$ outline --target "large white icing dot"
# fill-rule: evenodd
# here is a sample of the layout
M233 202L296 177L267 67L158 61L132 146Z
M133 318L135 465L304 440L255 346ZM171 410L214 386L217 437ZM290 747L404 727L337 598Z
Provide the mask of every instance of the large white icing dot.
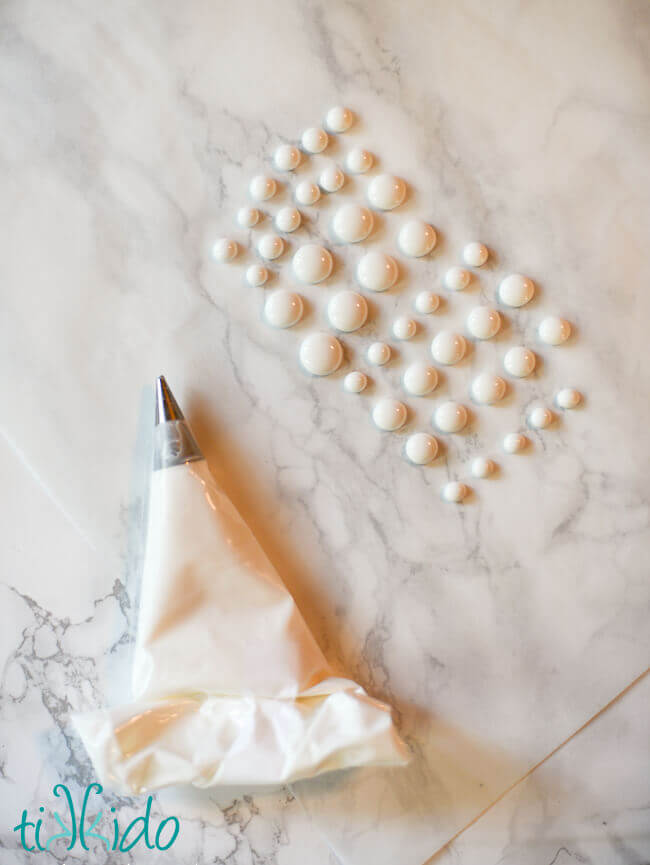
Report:
M264 201L270 199L275 195L277 188L276 182L273 178L263 175L258 175L252 178L249 187L249 191L252 198L257 201Z
M391 359L391 349L389 345L383 342L374 342L368 347L367 354L368 361L374 365L383 366Z
M525 449L528 444L528 440L527 437L519 433L509 433L504 438L502 444L504 451L512 454L520 452Z
M296 230L301 225L301 213L294 207L288 206L280 209L276 215L274 220L276 228L283 233L290 233Z
M514 346L508 350L504 358L503 362L505 370L512 376L517 377L526 377L534 371L536 363L535 354L530 350L522 346Z
M389 398L385 398L378 401L372 411L373 420L377 427L384 431L394 431L402 427L406 420L407 414L406 406L399 401Z
M573 409L577 407L582 400L582 396L580 392L571 388L566 388L561 390L556 394L555 401L558 406L563 409Z
M321 173L319 179L319 183L322 189L329 193L333 193L341 189L345 181L345 176L339 167L333 164L325 167Z
M553 422L554 418L552 411L544 406L537 406L532 409L528 415L528 422L531 427L537 429L545 429Z
M276 148L273 159L275 167L281 171L292 171L300 164L301 156L300 151L295 146L287 144L282 144Z
M471 280L471 273L464 268L453 266L446 271L444 278L445 286L452 291L461 291L467 288Z
M472 461L471 468L471 472L474 477L481 478L486 478L494 472L496 467L494 461L489 458L483 457L477 457Z
M338 369L343 359L343 350L340 342L331 334L321 332L309 335L301 344L299 354L300 362L307 372L317 376L329 375Z
M345 376L343 384L345 390L350 393L360 393L367 387L368 381L367 376L362 372L357 370L349 373Z
M353 148L347 155L345 163L349 172L357 174L366 173L372 167L374 159L372 154L366 150L361 148Z
M267 268L260 264L253 264L248 267L246 271L246 281L252 286L259 286L263 285L267 282L269 275Z
M477 403L484 404L493 404L503 399L506 392L506 383L501 377L487 373L481 373L473 381L471 387L471 393L472 397Z
M511 274L503 279L499 286L498 292L501 302L512 307L521 307L530 301L534 295L535 287L533 281L529 278L520 274Z
M400 205L404 200L406 193L406 184L401 178L388 174L381 174L374 178L369 184L367 190L367 196L370 203L374 208L381 210L390 210Z
M348 130L351 126L354 120L354 116L351 110L342 106L335 106L327 111L325 122L326 128L335 133L342 133Z
M284 242L281 237L273 233L269 233L262 236L258 242L257 246L257 250L260 256L267 260L273 260L279 258L284 251Z
M454 433L459 432L466 426L468 419L468 414L466 409L462 404L452 401L448 401L439 405L436 409L433 417L435 425L442 433Z
M470 334L476 338L484 340L494 337L500 329L501 323L501 319L499 313L495 310L487 306L477 306L472 309L469 314L467 320L467 328Z
M417 293L414 303L415 309L422 314L429 314L433 313L438 309L440 302L439 296L430 290L424 290Z
M438 442L434 437L426 433L419 432L412 435L407 439L405 446L405 453L408 459L413 463L417 465L424 465L429 463L436 458L438 451Z
M287 328L292 326L302 319L303 311L303 302L300 295L285 289L279 289L274 291L267 297L264 308L265 318L270 325L280 328Z
M339 208L334 217L332 226L335 234L342 242L355 243L367 238L373 228L373 217L371 212L365 207L352 203L348 203Z
M249 206L242 206L237 213L237 221L240 226L244 228L252 228L260 221L260 213L257 208Z
M295 190L295 198L298 203L304 206L314 205L320 198L321 194L320 189L316 184L307 180L299 182Z
M238 245L235 241L228 238L219 238L214 243L211 250L211 257L217 262L222 263L231 261L238 255Z
M404 254L413 257L421 257L426 255L436 246L437 236L435 230L431 225L420 219L415 219L409 221L402 226L398 235L398 246Z
M332 271L333 263L331 253L324 247L317 244L307 244L300 247L294 255L292 264L295 275L302 282L312 284L320 282L328 277Z
M363 296L351 290L343 290L334 295L329 301L327 309L328 318L332 326L340 331L349 332L359 329L366 322L368 310L367 303Z
M357 266L357 278L359 283L364 289L376 292L382 292L392 287L396 282L398 275L398 268L394 259L387 254L377 251L372 251L365 254L360 260Z
M302 147L306 151L313 154L322 152L327 147L329 139L327 134L322 128L316 127L311 127L304 131L301 138Z
M435 389L438 383L438 372L432 367L423 362L418 361L409 365L405 371L403 377L403 385L405 390L412 395L421 396L428 394Z
M393 334L397 339L404 340L409 340L416 334L417 328L416 322L414 320L404 316L399 316L393 323L392 330Z
M447 365L452 365L460 361L464 357L466 349L466 342L462 335L450 331L444 330L438 333L434 338L431 344L431 352L434 359L439 363Z
M548 316L542 320L539 326L538 331L540 339L546 344L555 346L564 343L569 337L571 333L571 326L569 322L557 316Z
M453 503L460 503L469 493L469 488L463 483L455 481L450 481L442 488L442 497L446 502Z
M488 260L488 250L486 246L479 242L470 242L464 246L462 255L465 264L471 267L480 267Z

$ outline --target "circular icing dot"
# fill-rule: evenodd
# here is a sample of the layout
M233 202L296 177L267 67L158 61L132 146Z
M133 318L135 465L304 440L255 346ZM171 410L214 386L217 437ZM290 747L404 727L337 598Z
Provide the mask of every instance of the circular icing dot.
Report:
M485 478L492 474L495 470L496 466L493 460L485 457L477 457L472 461L471 468L471 472L474 477L481 478Z
M348 203L339 208L334 217L332 226L335 234L343 242L353 243L361 241L367 238L373 228L373 217L371 212L365 207L352 203Z
M351 290L343 290L334 295L329 302L327 310L329 320L332 326L340 331L349 332L359 329L366 322L368 310L367 303L363 296Z
M263 175L258 175L252 178L249 187L249 191L252 198L257 201L264 201L270 199L275 195L277 188L276 182L273 178Z
M471 387L471 393L472 397L477 403L490 405L500 401L504 396L506 392L506 383L501 377L487 373L482 373L473 380Z
M366 150L361 148L354 148L347 153L345 164L349 172L357 174L366 173L372 167L374 159L372 154Z
M414 336L417 330L416 322L412 319L403 316L397 318L394 322L392 328L393 335L398 339L403 340L409 340Z
M442 489L442 498L446 501L452 503L460 503L469 494L469 488L463 483L455 481L449 481Z
M555 401L558 406L563 409L573 409L577 407L582 400L582 396L579 391L571 388L566 388L561 390L556 394Z
M258 254L267 260L274 260L281 256L284 250L284 242L280 236L270 233L262 236L258 242L257 247Z
M408 366L403 375L403 385L405 390L412 395L421 396L428 394L435 389L438 383L438 373L434 368L422 362L414 362Z
M436 427L443 433L454 433L459 432L466 426L468 419L468 414L466 408L461 404L450 400L439 405L434 412L434 422Z
M415 219L409 221L402 226L398 235L398 245L402 252L411 257L421 257L428 254L436 246L437 236L435 230L431 225L419 219Z
M534 294L535 288L533 281L529 278L520 274L511 274L503 279L500 284L498 289L499 299L506 305L513 307L520 307L528 303L532 298Z
M335 165L329 165L323 169L320 175L319 182L322 189L329 193L333 193L341 189L345 181L345 174Z
M464 357L466 349L466 343L463 336L447 330L442 330L434 338L431 344L431 352L434 359L439 363L448 365L452 365L458 362Z
M211 250L211 257L217 262L223 263L231 261L238 255L238 245L235 241L228 238L219 238L214 243Z
M260 221L260 213L258 209L250 206L240 207L237 213L237 221L240 226L244 228L252 228Z
M427 290L423 290L417 294L414 304L417 311L422 314L430 314L435 312L439 308L440 299L438 295L431 291Z
M321 152L327 147L329 139L327 134L322 128L316 127L312 127L305 130L302 135L301 140L303 149L309 153L315 154Z
M326 376L337 370L343 360L343 350L340 342L331 334L321 332L309 335L301 344L299 354L300 362L306 371L317 376Z
M287 328L292 326L298 322L302 317L303 313L303 301L299 294L290 291L285 289L279 289L274 291L267 297L264 308L265 318L270 325L280 328Z
M328 110L326 115L325 124L328 129L335 133L342 133L348 130L351 126L354 120L354 116L351 110L342 106L336 106Z
M376 292L382 292L392 287L396 282L398 275L398 268L394 259L387 254L377 251L372 251L365 254L360 260L357 266L357 278L359 283L364 289Z
M273 159L275 167L281 171L292 171L300 164L301 156L300 151L294 146L287 144L282 144L276 148Z
M476 338L484 340L492 338L497 334L501 326L501 319L499 313L495 310L487 306L477 306L471 310L467 319L467 328L470 334Z
M406 184L401 178L388 174L381 174L374 178L369 184L367 190L367 196L370 203L374 208L381 210L390 210L400 205L404 200L406 193Z
M372 411L372 417L374 422L378 428L384 431L394 431L402 427L406 420L407 414L406 406L399 401L389 398L385 398L378 401Z
M528 443L528 439L524 435L517 433L509 433L504 437L502 445L504 450L508 453L518 453L525 449Z
M276 215L274 220L276 228L283 233L290 233L296 230L301 225L301 214L296 208L288 206L280 209Z
M298 203L307 206L315 204L319 200L321 195L320 188L315 184L307 180L299 182L295 190L295 198Z
M464 246L462 255L465 264L471 267L480 267L488 260L488 248L483 244L479 242L470 242Z
M331 254L326 248L317 244L307 244L300 247L294 255L292 264L295 275L302 282L312 284L320 282L328 277L332 270L333 262Z
M542 406L537 406L531 410L528 416L528 422L530 426L536 429L545 429L552 423L554 418L551 410Z
M431 462L436 458L438 451L438 442L434 437L426 433L416 433L408 437L405 446L405 453L407 458L413 463L419 465L424 465Z
M448 269L445 274L444 279L445 286L450 290L455 291L461 291L467 288L471 280L471 273L468 271L460 267L455 266Z
M526 377L532 373L535 368L536 360L534 353L528 349L522 346L516 346L509 349L504 357L503 364L505 369L511 376L518 377Z
M246 281L252 286L259 286L263 285L267 282L269 274L267 268L260 264L253 264L246 269Z
M367 357L370 363L380 366L384 365L391 359L391 349L388 344L381 342L374 342L369 347L367 351Z
M367 387L368 381L367 377L362 371L352 371L345 376L343 384L345 391L352 393L360 393Z
M557 316L548 316L542 320L539 326L538 331L540 339L546 344L555 346L564 343L569 337L571 333L571 326L569 322Z

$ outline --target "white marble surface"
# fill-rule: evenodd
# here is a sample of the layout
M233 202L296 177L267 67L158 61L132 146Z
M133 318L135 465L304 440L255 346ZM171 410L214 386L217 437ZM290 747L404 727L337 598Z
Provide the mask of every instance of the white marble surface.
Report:
M27 1L3 6L0 165L3 183L0 247L3 477L12 494L3 505L2 814L7 827L18 807L39 807L58 779L80 787L93 776L67 718L72 710L125 695L138 569L137 538L151 402L146 390L159 372L167 374L212 465L284 576L329 658L391 704L415 757L408 770L347 773L261 797L171 798L188 823L181 860L280 863L295 861L420 865L648 666L648 424L648 108L647 63L648 7L643 3L421 4L261 4L173 3L51 4ZM290 333L271 331L259 317L265 290L244 286L245 253L235 266L208 262L208 243L221 232L249 242L233 222L251 175L267 166L275 143L294 139L337 101L354 107L360 120L329 152L338 160L353 143L366 147L410 184L406 205L380 218L368 244L396 254L396 231L408 214L433 222L441 240L429 260L403 262L399 285L372 301L372 323L345 339L347 366L329 380L311 381L296 365L298 337L322 322L327 297L348 281L361 250L335 247L336 269L327 285L306 289L308 320ZM376 394L397 391L404 359L425 355L428 338L442 326L459 326L478 299L492 300L500 276L514 269L530 274L541 290L532 305L507 315L507 327L494 344L478 346L429 399L409 399L409 429L424 428L438 397L465 398L473 371L498 364L507 344L526 340L543 359L533 380L517 384L503 407L475 410L470 431L449 444L443 459L425 469L408 468L400 456L403 435L379 434L368 419ZM441 276L469 239L488 243L494 256L467 293L451 296L387 370L372 373L375 386L359 398L342 392L342 376L424 286L442 290ZM586 392L586 405L534 440L530 454L505 459L497 450L502 434L521 424L526 404L569 383ZM467 479L471 457L486 450L503 468L461 508L442 504L437 493L447 476ZM535 344L536 324L549 311L573 321L576 337L560 349ZM334 201L326 200L289 242L328 236ZM367 177L348 183L335 200L360 200ZM292 282L285 254L269 287ZM29 861L3 829L11 861ZM321 157L300 168L299 177L314 175ZM622 849L601 862L634 862ZM459 863L475 861L459 846Z

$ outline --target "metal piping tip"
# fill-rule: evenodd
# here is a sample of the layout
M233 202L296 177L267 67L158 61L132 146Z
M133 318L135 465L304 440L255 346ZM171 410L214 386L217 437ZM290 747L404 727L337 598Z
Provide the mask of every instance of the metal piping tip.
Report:
M166 468L203 459L203 456L194 438L187 422L164 377L160 376L156 381L156 403L153 458L154 470Z
M166 381L165 376L159 376L156 381L156 405L155 424L157 425L170 421L183 420L184 416Z

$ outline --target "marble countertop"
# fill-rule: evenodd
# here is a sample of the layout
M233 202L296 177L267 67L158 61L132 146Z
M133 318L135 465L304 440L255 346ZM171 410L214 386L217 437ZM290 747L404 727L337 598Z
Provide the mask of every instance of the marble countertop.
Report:
M2 865L32 861L12 831L23 808L52 807L52 785L63 781L78 793L94 777L69 720L71 712L123 699L128 678L139 567L139 534L154 377L163 372L181 401L212 468L262 542L331 662L390 705L414 756L408 769L342 772L275 791L161 792L154 813L182 817L174 861L238 865L385 865L584 862L639 865L650 855L648 792L638 767L647 765L650 510L648 314L649 169L648 5L642 2L514 3L321 3L227 4L222 2L89 4L27 0L3 5L0 106L2 369L1 463L6 492L2 509L0 768ZM341 372L318 382L301 373L296 360L300 336L321 325L331 291L347 284L360 252L333 245L329 226L334 204L324 200L289 243L320 237L335 251L335 274L325 286L305 288L307 319L289 332L273 331L260 318L265 291L245 286L242 267L255 257L247 250L235 265L217 266L206 254L214 237L229 233L247 248L250 239L232 221L252 175L266 169L275 144L293 140L338 102L352 107L359 121L327 151L339 161L353 143L376 153L379 168L404 176L410 191L403 208L379 218L369 244L397 255L394 235L407 215L425 217L438 230L439 244L427 261L403 263L397 288L371 302L371 323L344 341L347 362ZM478 346L431 398L409 400L408 431L427 428L432 406L442 395L462 398L475 371L497 367L510 342L530 343L541 360L533 379L516 385L503 407L474 411L469 432L448 443L442 459L423 469L408 466L400 455L405 436L379 433L368 418L378 393L397 393L404 360L421 355L436 329L459 326L477 301L491 302L500 277L513 270L529 274L539 287L533 304L505 316L506 328L494 344ZM363 351L424 287L440 291L446 303L361 397L343 393L342 374L363 363ZM504 433L521 424L527 406L569 384L585 393L585 405L533 440L528 454L505 458L497 446ZM441 276L472 238L492 249L490 263L461 297L441 287ZM468 479L468 464L477 452L496 456L502 468L460 507L443 504L438 493L446 478ZM546 312L562 314L575 325L572 341L557 350L537 345L535 327ZM361 200L366 178L347 183L338 200ZM271 285L293 285L286 254ZM138 812L138 801L105 797L125 814ZM83 862L110 862L100 844ZM64 848L52 848L49 860L67 862Z

